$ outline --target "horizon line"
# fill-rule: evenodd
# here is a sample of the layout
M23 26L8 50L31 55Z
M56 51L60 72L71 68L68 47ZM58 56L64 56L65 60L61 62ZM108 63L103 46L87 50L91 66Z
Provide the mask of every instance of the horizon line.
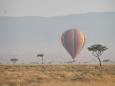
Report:
M101 13L115 13L115 11L111 12L92 12L80 13L72 14L60 15L49 16L45 16L33 15L19 15L21 16L17 15L0 15L0 17L37 17L46 18L59 17L69 16L80 15L90 14Z

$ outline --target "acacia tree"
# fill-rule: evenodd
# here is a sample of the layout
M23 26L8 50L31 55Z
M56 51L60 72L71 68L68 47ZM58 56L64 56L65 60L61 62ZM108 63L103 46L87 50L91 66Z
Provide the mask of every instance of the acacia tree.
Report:
M38 54L37 57L41 57L42 63L43 64L44 64L44 60L43 62L44 58L43 60L44 54Z
M92 55L98 58L100 65L101 67L102 65L100 57L103 53L104 51L108 49L107 47L100 44L95 44L93 45L89 47L88 46L88 50L92 52Z
M11 58L10 61L14 64L19 60L16 58Z

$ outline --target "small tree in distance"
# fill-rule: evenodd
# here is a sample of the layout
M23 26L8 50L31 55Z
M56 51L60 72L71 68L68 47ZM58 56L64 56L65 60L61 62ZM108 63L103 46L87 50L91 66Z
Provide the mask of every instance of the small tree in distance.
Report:
M88 46L88 50L92 52L92 55L98 58L100 65L101 67L102 65L100 57L103 53L105 51L108 49L107 47L100 44L95 44L93 45L89 47Z
M43 64L44 64L44 60L43 62L44 58L43 60L44 54L38 54L37 57L41 57L42 63Z
M16 58L11 58L10 61L14 64L19 60Z

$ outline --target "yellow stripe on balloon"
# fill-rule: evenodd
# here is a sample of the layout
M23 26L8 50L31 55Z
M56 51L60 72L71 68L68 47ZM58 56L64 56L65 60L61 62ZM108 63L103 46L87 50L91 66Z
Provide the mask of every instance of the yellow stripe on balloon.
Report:
M81 51L84 44L84 34L81 32L79 32L79 39L80 37L79 42L79 48L78 53Z

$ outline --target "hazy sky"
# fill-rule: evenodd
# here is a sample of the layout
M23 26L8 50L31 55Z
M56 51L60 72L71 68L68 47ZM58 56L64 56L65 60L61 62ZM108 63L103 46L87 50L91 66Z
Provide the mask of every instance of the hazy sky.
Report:
M80 13L97 12L111 12L115 11L115 0L0 0L0 15L3 16L57 16L73 14Z

